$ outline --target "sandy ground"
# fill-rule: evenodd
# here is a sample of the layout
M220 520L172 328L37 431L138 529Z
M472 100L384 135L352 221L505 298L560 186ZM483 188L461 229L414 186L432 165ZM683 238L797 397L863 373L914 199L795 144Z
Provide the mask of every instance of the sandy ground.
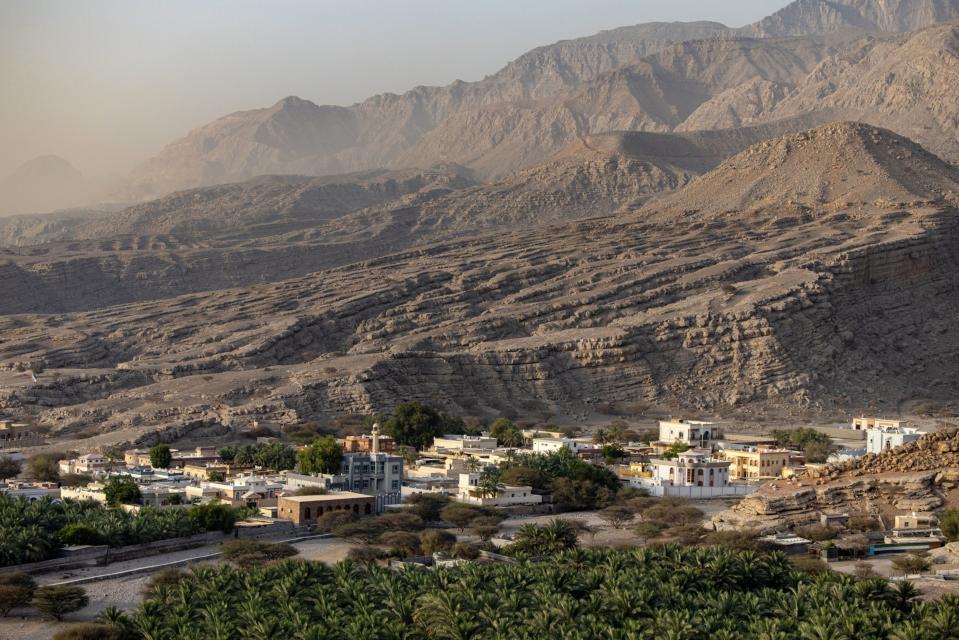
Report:
M82 610L70 616L67 621L60 623L40 619L25 609L22 613L31 617L12 617L0 620L0 640L49 640L57 632L68 627L71 622L90 621L101 611L111 606L129 610L139 605L142 591L152 575L146 573L126 577L114 578L82 585L90 599L90 604ZM126 570L199 557L217 552L217 545L212 545L185 551L116 563L103 567L92 567L37 576L37 580L42 584L49 584L82 577L108 574ZM345 558L349 549L357 545L343 540L322 538L304 541L293 544L300 552L299 559L334 563Z

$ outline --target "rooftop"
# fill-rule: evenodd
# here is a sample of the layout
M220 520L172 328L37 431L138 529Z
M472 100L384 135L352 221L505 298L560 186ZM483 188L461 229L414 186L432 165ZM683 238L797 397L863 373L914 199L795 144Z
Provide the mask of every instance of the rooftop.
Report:
M325 494L294 496L284 496L282 500L297 502L297 503L349 499L373 499L373 496L352 492L345 492L340 492Z

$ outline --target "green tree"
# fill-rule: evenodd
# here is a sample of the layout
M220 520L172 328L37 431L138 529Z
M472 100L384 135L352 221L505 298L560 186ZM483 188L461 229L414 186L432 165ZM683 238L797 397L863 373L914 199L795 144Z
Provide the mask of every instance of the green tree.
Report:
M566 521L561 519L554 519L545 525L527 524L521 526L513 536L513 544L507 548L511 553L524 554L553 554L574 548L578 545L578 537L575 528Z
M501 481L505 484L511 486L529 486L536 490L543 490L547 488L549 481L547 477L541 470L532 468L527 466L510 466L503 470L501 476Z
M149 449L149 455L151 466L156 469L167 469L172 461L172 454L169 445L162 443Z
M64 545L102 545L107 543L106 537L98 531L91 525L79 523L75 523L64 526L58 533L58 536Z
M227 533L233 530L236 518L236 512L233 508L226 504L215 502L208 502L208 503L197 505L191 508L190 516L196 521L203 530L210 531L221 531Z
M959 541L959 509L952 509L942 513L940 517L940 526L943 533L949 541Z
M92 476L86 474L72 473L62 474L59 481L61 486L72 487L86 486L88 484L93 481Z
M59 479L59 467L58 462L61 456L54 454L39 454L30 458L27 462L27 470L29 474L34 480L42 482L57 482Z
M104 492L108 506L113 507L117 507L123 504L136 504L141 498L141 493L138 485L130 476L116 476L109 479L104 486Z
M32 602L32 606L42 613L60 621L64 616L84 608L89 604L89 599L84 589L73 586L43 586L36 589Z
M684 442L677 440L660 456L665 459L674 459L681 453L685 452L689 449L689 445Z
M16 477L21 472L22 466L20 462L11 458L8 456L2 456L0 459L0 480L5 481L10 478Z
M401 403L394 410L392 414L383 421L383 428L385 433L393 438L397 445L410 446L419 449L429 448L436 437L445 433L463 433L465 426L461 419L451 417L444 413L417 401Z
M488 498L494 498L505 487L501 480L502 471L495 465L488 465L480 473L477 482L477 486L475 491L477 496Z
M602 454L604 459L607 464L612 464L621 461L625 454L625 449L618 443L613 443L605 444L602 448Z
M468 527L477 518L488 514L482 507L460 503L451 503L442 509L440 513L442 520L460 529L461 531Z
M522 432L516 424L507 418L499 418L492 423L490 427L490 432L491 436L496 438L498 445L504 447L520 447L524 445L524 440Z
M411 505L411 511L421 517L424 521L435 522L441 519L440 513L442 509L450 503L449 497L444 494L434 493L417 493L406 498L405 502Z
M330 474L339 473L343 455L343 449L332 436L323 436L313 441L310 445L296 453L299 470L306 474Z

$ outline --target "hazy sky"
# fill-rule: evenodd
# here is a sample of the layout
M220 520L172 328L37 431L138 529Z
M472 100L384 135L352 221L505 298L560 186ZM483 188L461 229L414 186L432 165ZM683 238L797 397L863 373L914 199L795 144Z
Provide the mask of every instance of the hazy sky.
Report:
M125 171L189 130L231 111L266 106L287 95L296 95L321 103L350 104L375 93L482 78L531 48L562 39L588 35L603 29L656 20L712 19L734 27L749 23L787 4L787 0L315 0L311 2L287 0L0 0L0 176L33 156L50 153L62 155L88 175Z

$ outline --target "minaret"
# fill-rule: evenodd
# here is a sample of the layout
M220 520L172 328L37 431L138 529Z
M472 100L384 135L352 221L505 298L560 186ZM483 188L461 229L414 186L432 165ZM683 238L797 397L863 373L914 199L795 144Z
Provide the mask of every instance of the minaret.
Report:
M379 424L374 422L371 432L371 452L374 456L379 453Z

